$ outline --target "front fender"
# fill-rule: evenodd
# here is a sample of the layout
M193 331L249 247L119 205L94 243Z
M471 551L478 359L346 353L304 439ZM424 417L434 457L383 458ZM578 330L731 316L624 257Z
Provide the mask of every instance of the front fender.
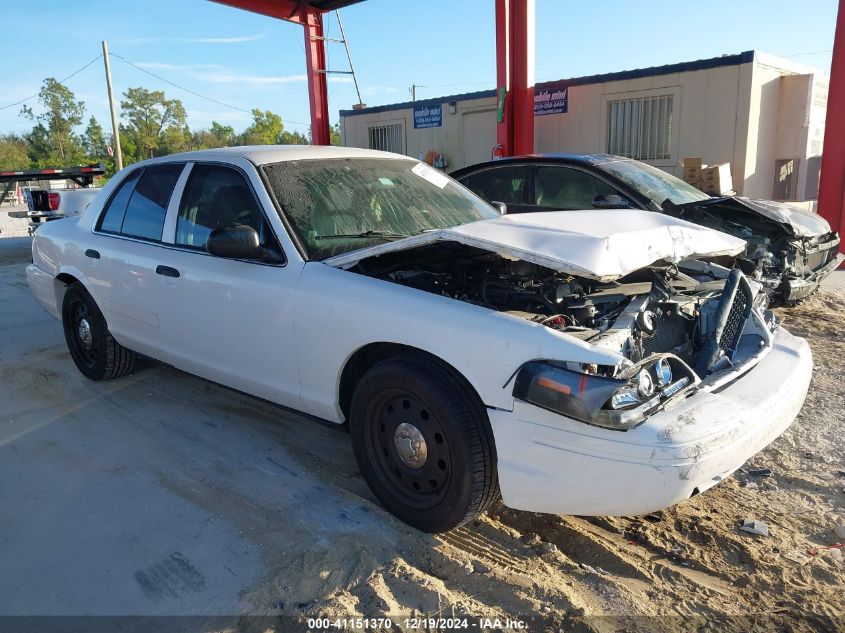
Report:
M308 413L337 422L344 420L337 393L343 369L354 353L366 345L377 342L393 343L423 350L455 368L475 388L485 406L506 410L513 409L513 399L508 381L524 362L541 358L550 358L586 363L617 364L622 358L613 352L598 350L583 342L535 323L477 306L314 262L306 264L299 282L294 319L294 335L300 378L302 404Z

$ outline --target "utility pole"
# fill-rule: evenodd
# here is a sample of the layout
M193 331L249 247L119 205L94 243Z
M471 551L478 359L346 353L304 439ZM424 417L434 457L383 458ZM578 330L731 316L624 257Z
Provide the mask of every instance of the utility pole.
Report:
M416 102L416 89L417 85L413 84L411 86L411 98L412 102Z
M108 46L107 41L103 40L102 45L108 96L110 109L113 132L113 147L117 171L122 170L123 166L122 154L119 135L119 127L115 108L112 85Z

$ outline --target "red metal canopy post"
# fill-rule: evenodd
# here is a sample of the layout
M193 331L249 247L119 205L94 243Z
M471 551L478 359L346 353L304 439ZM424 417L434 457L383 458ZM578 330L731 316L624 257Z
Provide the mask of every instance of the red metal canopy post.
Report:
M500 116L497 125L497 142L502 156L508 156L534 153L535 17L535 0L496 0L497 85L500 99L504 98L504 103L500 103Z
M830 223L831 227L842 235L845 231L845 118L843 114L845 110L845 0L840 0L834 41L826 118L818 204L819 213ZM845 245L840 244L840 252L845 252Z
M303 25L304 30L308 85L311 120L311 135L312 145L329 145L330 141L325 54L325 43L323 29L322 10L300 0L212 0L218 3Z

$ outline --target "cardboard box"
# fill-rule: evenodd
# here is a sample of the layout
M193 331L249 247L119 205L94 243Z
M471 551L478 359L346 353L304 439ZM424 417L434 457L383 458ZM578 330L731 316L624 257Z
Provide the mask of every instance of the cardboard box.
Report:
M719 195L733 190L732 179L730 167L730 163L723 163L721 164L704 167L701 171L701 189L706 193L713 195Z
M682 164L685 170L688 169L694 169L701 170L703 166L702 159L699 157L689 157L683 159Z
M683 178L684 181L689 184L701 190L702 184L700 172L696 172L693 174L689 174L685 172Z

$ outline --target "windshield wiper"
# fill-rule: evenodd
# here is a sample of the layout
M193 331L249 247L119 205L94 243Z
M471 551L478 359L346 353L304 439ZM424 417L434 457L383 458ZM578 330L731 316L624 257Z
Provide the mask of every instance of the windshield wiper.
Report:
M345 234L319 235L314 237L315 240L334 239L365 238L403 239L402 238L411 237L408 235L383 231L373 230L370 230L355 234Z

